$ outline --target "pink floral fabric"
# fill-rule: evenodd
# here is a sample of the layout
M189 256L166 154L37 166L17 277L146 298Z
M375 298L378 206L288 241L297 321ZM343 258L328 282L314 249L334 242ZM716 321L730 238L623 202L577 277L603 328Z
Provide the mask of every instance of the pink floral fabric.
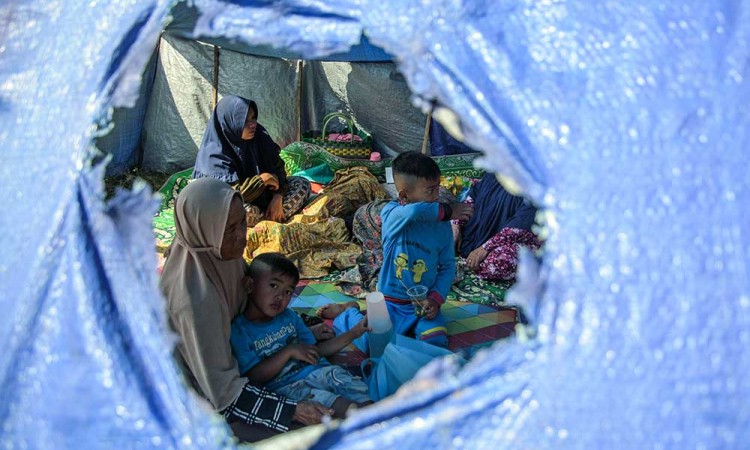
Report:
M515 228L504 228L481 246L489 253L481 263L477 276L485 280L492 281L513 281L517 270L518 254L518 250L520 246L524 246L528 248L532 251L538 250L542 244L534 234L526 230Z

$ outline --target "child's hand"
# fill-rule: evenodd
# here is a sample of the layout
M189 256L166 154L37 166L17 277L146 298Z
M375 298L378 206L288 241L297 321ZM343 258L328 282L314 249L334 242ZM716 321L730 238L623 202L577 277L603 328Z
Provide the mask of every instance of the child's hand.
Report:
M473 214L474 207L473 204L467 203L457 203L451 205L452 212L451 219L453 220L466 221L470 219Z
M371 331L371 327L368 327L367 321L367 317L362 320L350 330L352 334L353 339L360 337L365 333Z
M435 301L431 299L427 299L427 300L423 302L423 309L424 317L429 320L434 320L437 315L439 311L440 307Z
M317 364L318 358L318 353L317 348L313 345L303 344L300 343L296 344L292 344L284 348L288 353L290 358L296 359L303 362L306 362L313 365Z
M253 290L254 284L252 277L251 278L248 274L242 278L242 284L247 294L251 294Z

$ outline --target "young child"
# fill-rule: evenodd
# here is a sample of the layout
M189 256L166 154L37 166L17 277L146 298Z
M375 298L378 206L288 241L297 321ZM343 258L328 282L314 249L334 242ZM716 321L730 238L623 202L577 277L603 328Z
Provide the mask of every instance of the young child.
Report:
M378 290L385 295L390 316L394 326L394 332L405 335L413 333L416 338L443 347L447 346L447 331L440 311L455 276L455 265L451 219L469 219L474 208L469 204L457 204L451 205L438 203L441 170L433 159L418 152L407 152L397 156L392 165L395 184L398 192L398 201L391 201L381 210L383 251L383 265L378 283ZM349 329L362 318L355 302L325 305L317 312L322 318L334 318L334 329L341 331ZM428 287L427 298L422 303L422 318L411 301L406 290L416 285L422 285ZM368 351L367 335L353 342L364 351Z
M360 406L371 403L367 385L358 377L353 376L342 367L328 364L322 357L334 354L367 331L366 319L361 321L346 332L328 340L317 343L312 333L295 312L287 308L299 279L299 273L292 261L278 253L265 253L255 258L250 265L249 270L252 286L245 311L232 322L230 339L233 352L238 361L240 373L251 381L296 401L308 400L321 403L335 411L334 417L343 418L348 408L354 404Z

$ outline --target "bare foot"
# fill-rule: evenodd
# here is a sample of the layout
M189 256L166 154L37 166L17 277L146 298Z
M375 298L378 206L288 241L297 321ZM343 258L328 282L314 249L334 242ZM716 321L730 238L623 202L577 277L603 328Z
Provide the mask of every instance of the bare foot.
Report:
M357 302L350 301L345 303L332 303L324 305L316 311L317 316L326 319L333 319L350 307L360 308Z

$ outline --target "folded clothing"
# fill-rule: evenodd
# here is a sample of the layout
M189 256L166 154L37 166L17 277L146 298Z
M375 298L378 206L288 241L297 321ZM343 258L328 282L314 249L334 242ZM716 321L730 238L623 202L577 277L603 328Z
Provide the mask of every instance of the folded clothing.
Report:
M334 177L334 173L327 164L321 164L306 169L298 172L294 175L306 178L311 182L316 182L322 184L327 184L331 182Z
M327 136L329 141L340 142L362 142L362 138L356 134L352 135L351 133L342 134L344 133L331 133Z

